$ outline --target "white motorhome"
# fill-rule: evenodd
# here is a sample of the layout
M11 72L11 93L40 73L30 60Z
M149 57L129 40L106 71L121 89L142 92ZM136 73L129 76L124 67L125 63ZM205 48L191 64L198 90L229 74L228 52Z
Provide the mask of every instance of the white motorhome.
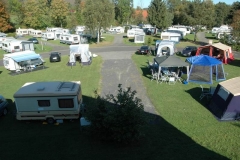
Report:
M4 66L7 70L19 72L22 71L31 70L37 67L43 66L44 61L39 54L37 54L33 51L28 51L30 50L26 51L25 51L8 54L4 54L3 61Z
M9 53L20 52L18 51L32 50L33 52L34 48L33 42L20 40L12 39L6 39L8 40L4 40L2 44L3 45L2 48L5 52Z
M0 48L2 48L2 41L6 38L7 34L0 32Z
M67 82L55 81L48 82L30 82L26 83L14 94L14 98L17 112L16 115L16 120L46 120L50 124L54 123L55 120L72 119L78 119L80 115L82 100L82 94L81 85L80 81L71 81Z
M80 42L80 35L74 34L67 34L65 35L61 35L60 38L60 43L69 44L69 45L74 44L79 44Z
M42 36L42 40L46 40L46 41L50 40L54 40L55 39L55 35L54 32L43 32L41 38Z
M140 34L144 34L146 33L142 30L144 29L131 29L127 30L127 37L129 38L133 38L136 36L134 35Z

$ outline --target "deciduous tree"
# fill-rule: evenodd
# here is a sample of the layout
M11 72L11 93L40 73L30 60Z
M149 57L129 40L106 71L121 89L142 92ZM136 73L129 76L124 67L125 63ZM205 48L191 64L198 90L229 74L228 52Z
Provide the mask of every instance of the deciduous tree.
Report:
M216 4L215 7L215 26L220 26L224 24L225 24L229 23L227 21L227 16L229 15L230 9L230 5L227 5L227 4L223 2L220 2Z
M115 19L121 24L125 23L127 24L132 20L130 19L133 13L133 0L114 0L115 6Z
M6 4L1 1L0 2L0 31L4 32L7 31L12 28L11 24L10 23L10 17L6 9Z
M51 0L50 12L50 16L52 21L52 25L59 27L67 26L66 25L66 19L69 12L68 6L65 0Z
M101 28L106 28L110 26L114 19L114 4L108 0L97 0L99 1L91 0L87 0L84 7L83 14L84 20L86 27L90 29L95 36L97 32L98 33L99 33ZM98 37L98 43L99 41L99 35Z

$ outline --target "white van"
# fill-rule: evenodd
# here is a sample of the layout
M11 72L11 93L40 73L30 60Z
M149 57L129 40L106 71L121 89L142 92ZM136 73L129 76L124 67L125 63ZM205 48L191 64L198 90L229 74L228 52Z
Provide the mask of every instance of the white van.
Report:
M16 115L17 120L46 120L50 124L54 123L55 120L70 119L78 119L80 115L81 106L82 102L82 94L81 85L80 81L63 82L59 81L50 81L46 82L30 82L26 83L14 94L14 98L17 112Z

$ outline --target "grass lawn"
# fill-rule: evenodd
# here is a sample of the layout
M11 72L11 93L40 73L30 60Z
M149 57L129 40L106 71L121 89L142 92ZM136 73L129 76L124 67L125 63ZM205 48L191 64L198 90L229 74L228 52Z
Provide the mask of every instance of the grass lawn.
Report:
M206 32L205 35L206 38L212 40L214 42L212 43L216 43L220 41L219 40L215 38L217 37L211 33Z
M153 57L144 56L140 55L133 55L133 59L141 74L145 85L147 89L147 93L153 104L162 118L167 122L173 126L180 132L190 138L194 143L214 152L215 154L224 156L225 158L234 159L240 159L240 155L239 151L240 145L238 142L240 137L240 121L225 122L221 122L217 121L211 113L206 107L206 100L200 101L199 97L201 93L200 87L198 84L190 83L188 85L184 85L180 83L176 83L175 85L161 84L157 84L156 81L150 81L150 77L149 72L145 65L148 59L152 62ZM232 77L240 76L238 60L236 60L230 64L224 66L225 72L229 73L228 74L227 79L234 78ZM180 137L176 137L169 132L169 144L173 143ZM184 154L185 148L179 148ZM218 82L214 82L213 86L216 86ZM210 87L207 85L202 85L205 87ZM188 146L187 141L184 145ZM162 130L161 132L166 132L166 130ZM189 151L189 154L192 154L192 151ZM170 150L174 150L171 147ZM197 159L201 159L199 156ZM214 158L209 158L210 159L216 159ZM200 156L202 154L197 154Z

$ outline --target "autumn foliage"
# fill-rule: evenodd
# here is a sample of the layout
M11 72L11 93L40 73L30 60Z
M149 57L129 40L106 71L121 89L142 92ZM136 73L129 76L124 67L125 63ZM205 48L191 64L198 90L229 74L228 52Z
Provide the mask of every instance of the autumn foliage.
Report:
M10 23L10 17L6 10L6 8L3 2L0 1L0 31L3 32L4 32L12 28L11 24Z

